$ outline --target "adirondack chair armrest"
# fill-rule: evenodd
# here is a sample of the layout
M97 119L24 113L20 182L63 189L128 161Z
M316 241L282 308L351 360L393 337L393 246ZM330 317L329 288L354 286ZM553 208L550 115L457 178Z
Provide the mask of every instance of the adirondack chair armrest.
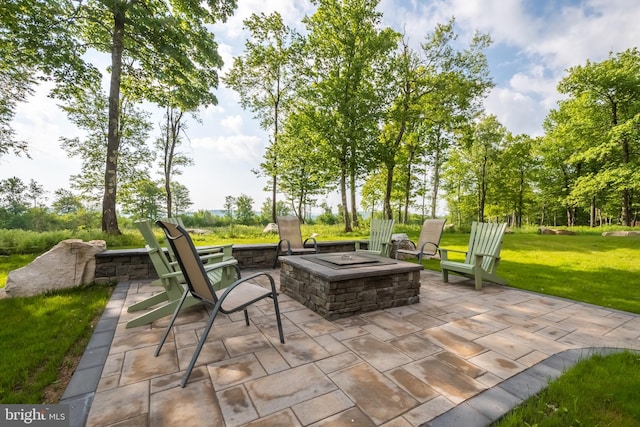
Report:
M220 252L224 253L225 258L230 258L232 255L232 250L233 244L225 244L223 245L216 245L204 246L196 247L196 250L199 255L207 254L220 253Z
M363 244L369 244L369 240L358 240L360 241L355 241L355 247L356 251L359 250L360 250L360 245Z
M495 255L482 253L477 253L474 255L482 257L492 257L490 258L500 259L500 257Z
M212 271L215 270L227 267L232 266L237 269L237 260L233 259L234 260L228 260L210 264L204 264L204 268L207 273Z
M204 263L208 264L212 262L216 263L222 261L224 258L224 253L222 252L215 252L217 253L212 253L204 255L199 255L200 260Z
M218 253L222 251L222 247L214 246L207 246L205 247L196 247L196 251L199 255L215 253Z
M176 277L174 278L182 279L183 276L181 271L176 271L174 272L170 272L163 274L162 275L162 279L172 278Z
M306 239L305 239L303 243L303 247L307 247L307 242L312 242L313 246L317 253L317 242L315 238L314 237L310 237Z
M453 249L449 249L440 247L438 250L440 253L440 257L442 261L447 261L448 259L448 253L450 252L461 253L465 254L468 252L466 251L457 250Z

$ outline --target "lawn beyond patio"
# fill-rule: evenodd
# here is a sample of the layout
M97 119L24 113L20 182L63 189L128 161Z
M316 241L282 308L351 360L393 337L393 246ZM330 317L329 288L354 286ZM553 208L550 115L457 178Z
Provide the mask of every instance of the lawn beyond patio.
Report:
M597 235L577 235L573 236L514 233L505 235L501 254L502 258L497 270L500 275L508 280L510 286L539 293L563 297L569 299L640 314L640 236L616 237L605 237ZM441 246L465 250L469 235L445 233L442 238ZM439 262L435 260L424 261L425 268L439 271Z

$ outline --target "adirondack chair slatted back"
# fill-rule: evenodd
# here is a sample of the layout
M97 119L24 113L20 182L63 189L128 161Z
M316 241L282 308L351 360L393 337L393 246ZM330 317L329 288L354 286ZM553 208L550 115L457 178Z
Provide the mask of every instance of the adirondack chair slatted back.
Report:
M389 256L390 247L394 224L394 220L371 219L370 228L370 236L368 250L373 251L380 251L383 256Z
M481 268L488 273L493 273L497 264L497 256L499 258L502 241L506 228L506 223L483 223L473 222L470 239L465 264L475 264L475 253L492 255L493 257L484 257Z
M144 238L146 243L149 247L161 250L161 246L156 235L154 234L153 229L151 223L147 220L140 220L135 222L136 226L139 230Z
M175 276L173 268L170 265L163 251L157 248L153 248L146 244L145 248L147 249L148 255L159 277L161 283L167 293L168 300L174 300L181 297L183 288L180 284L179 278Z

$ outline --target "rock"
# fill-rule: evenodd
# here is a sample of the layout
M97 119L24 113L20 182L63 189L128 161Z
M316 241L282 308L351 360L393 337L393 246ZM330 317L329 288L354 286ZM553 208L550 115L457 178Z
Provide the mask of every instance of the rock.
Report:
M640 231L614 231L610 232L604 232L603 231L602 236L608 237L606 236L640 236Z
M199 235L205 235L211 233L211 231L204 229L190 228L185 230L190 234Z
M405 233L394 233L391 238L392 242L401 241L405 241L409 240L408 235Z
M278 225L275 223L270 223L264 228L263 233L277 233L278 231Z
M557 229L559 230L544 227L540 227L538 230L539 234L554 235L573 235L577 234L574 231Z
M68 239L61 242L26 266L9 272L5 288L6 293L8 297L17 297L30 296L44 293L48 291L74 287L84 284L93 283L95 276L95 254L106 250L106 242L102 240L96 240L85 242L79 239Z

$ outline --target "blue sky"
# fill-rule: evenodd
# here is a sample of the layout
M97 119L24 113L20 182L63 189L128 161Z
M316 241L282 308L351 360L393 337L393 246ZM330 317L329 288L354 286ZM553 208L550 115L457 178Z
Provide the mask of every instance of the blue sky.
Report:
M493 114L513 133L523 133L535 136L542 134L542 123L549 110L555 107L559 97L555 87L568 68L590 61L602 61L611 52L619 52L637 45L640 40L640 4L633 0L381 0L378 9L383 15L383 24L405 32L415 49L437 23L445 23L454 15L460 41L467 41L476 30L492 35L493 44L486 52L492 77L496 85L485 101L486 112ZM269 135L260 128L250 112L244 112L239 105L237 95L221 84L216 93L220 103L201 112L202 125L192 121L189 125L190 150L195 162L177 180L190 189L194 209L221 209L226 196L250 195L254 200L254 207L257 211L269 194L263 190L267 182L250 171L259 167ZM0 158L0 180L16 176L27 182L31 179L38 181L48 193L50 204L54 189L69 188L69 175L79 173L80 161L68 157L60 148L59 137L80 135L79 131L69 124L64 113L46 96L49 87L41 86L29 102L20 105L14 125L19 137L29 141L32 160L7 156ZM225 65L221 75L232 62L232 58L242 53L245 36L241 21L254 13L278 11L289 25L301 29L301 18L314 13L314 8L308 0L241 0L235 15L224 24L215 25L214 30ZM326 200L335 209L338 199L337 195L329 195ZM158 130L159 116L153 120ZM106 56L99 61L108 61Z

